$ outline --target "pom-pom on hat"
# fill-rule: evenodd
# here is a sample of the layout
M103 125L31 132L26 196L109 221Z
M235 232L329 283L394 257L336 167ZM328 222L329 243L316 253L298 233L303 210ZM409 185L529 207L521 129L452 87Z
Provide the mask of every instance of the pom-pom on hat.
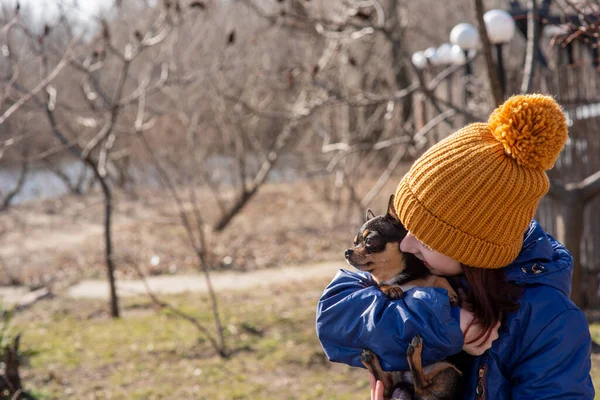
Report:
M560 107L551 96L535 94L513 96L495 110L487 122L470 124L433 146L418 159L400 182L395 197L395 208L402 223L420 240L433 249L469 266L484 268L499 268L510 264L518 255L522 246L524 234L534 215L540 200L549 190L549 181L544 171L552 168L568 137L566 119Z

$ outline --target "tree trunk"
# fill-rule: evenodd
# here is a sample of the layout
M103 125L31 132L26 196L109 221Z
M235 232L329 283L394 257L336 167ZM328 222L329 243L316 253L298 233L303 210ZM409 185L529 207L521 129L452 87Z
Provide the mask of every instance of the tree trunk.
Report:
M536 19L537 11L537 0L528 0L528 6L527 39L526 52L523 79L520 89L521 93L529 93L531 89L535 69L536 55L538 36L537 30L538 22Z
M474 0L476 13L479 29L479 34L482 45L482 48L487 69L487 73L495 104L496 107L503 103L503 95L501 86L494 64L492 52L492 45L487 34L487 31L483 17L485 12L482 0Z
M560 202L560 213L557 217L557 239L568 249L572 256L574 268L572 278L572 286L571 299L580 307L584 306L584 300L582 284L583 270L580 260L581 258L581 245L584 223L584 199L579 190L572 190L562 194L561 198L557 200Z
M391 31L388 39L390 40L392 56L392 69L396 86L396 90L401 90L410 86L411 82L409 73L409 69L406 63L406 58L403 51L401 37L402 39L402 28L398 16L398 0L391 0L387 10L388 19L387 23ZM411 119L411 111L413 100L413 95L409 93L402 101L402 124Z
M0 377L0 397L7 395L7 399L15 396L14 395L22 390L22 386L19 371L20 364L19 357L19 350L18 350L20 339L20 333L14 339L12 343L7 345L3 348L3 357L2 361L4 365L4 371Z
M116 292L115 269L113 260L111 228L112 207L111 194L109 187L106 183L104 178L100 180L105 200L105 259L107 267L107 273L109 281L110 291L110 300L111 316L114 318L119 318L120 316L117 292Z
M96 163L89 154L85 157L82 156L82 149L78 146L75 147L59 128L51 107L46 106L46 114L53 132L62 144L69 146L68 149L77 157L90 167L101 185L104 196L105 204L105 257L109 282L111 299L110 300L111 315L114 319L119 317L119 310L114 273L114 263L112 257L111 222L111 215L112 211L111 202L111 191L104 177L100 172Z
M109 281L111 317L116 318L120 318L119 304L116 290L115 269L113 260L112 247L111 222L112 212L112 198L110 188L106 182L105 177L101 175L93 161L89 160L88 164L93 170L101 186L104 197L105 207L105 229L104 233L105 239L105 260L107 268L107 276Z

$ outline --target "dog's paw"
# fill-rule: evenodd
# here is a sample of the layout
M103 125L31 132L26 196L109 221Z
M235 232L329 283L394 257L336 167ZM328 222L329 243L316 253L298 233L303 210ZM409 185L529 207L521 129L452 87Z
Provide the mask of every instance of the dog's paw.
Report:
M451 306L460 306L461 303L460 298L456 293L449 293L449 297Z
M411 341L407 349L407 353L408 357L413 355L416 350L421 351L422 347L422 340L419 334L416 334Z
M400 299L404 297L404 292L400 286L399 285L395 285L381 284L379 288L387 297L393 300Z
M367 349L363 349L360 357L362 363L366 365L371 365L373 362L375 358L375 354L371 351Z

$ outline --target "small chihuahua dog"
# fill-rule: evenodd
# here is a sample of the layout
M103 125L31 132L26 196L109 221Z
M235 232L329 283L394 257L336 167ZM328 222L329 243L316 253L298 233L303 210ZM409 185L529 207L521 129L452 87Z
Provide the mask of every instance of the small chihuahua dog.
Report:
M375 216L369 209L366 214L366 222L360 229L354 241L354 247L345 251L345 258L350 265L359 270L371 273L381 291L392 299L402 298L405 291L413 287L440 287L448 290L451 305L459 305L459 298L446 278L431 274L423 262L414 255L400 251L400 243L408 232L399 220L394 207L394 195L390 196L387 214ZM412 340L407 350L407 356L410 372L396 371L383 371L377 356L370 350L364 349L361 355L361 361L374 376L384 384L384 399L391 399L394 393L396 399L439 400L453 399L458 395L457 391L462 373L452 364L445 361L436 363L423 368L421 361L422 339L417 334Z

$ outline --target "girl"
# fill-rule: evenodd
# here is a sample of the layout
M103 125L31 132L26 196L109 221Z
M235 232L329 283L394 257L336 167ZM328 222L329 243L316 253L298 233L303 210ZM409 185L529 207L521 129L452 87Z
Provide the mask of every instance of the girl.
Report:
M586 315L569 300L573 264L569 252L533 220L540 198L549 190L549 181L544 171L552 168L567 138L567 125L560 106L551 97L542 95L521 95L512 97L494 111L487 122L469 125L435 145L419 158L399 184L395 197L395 207L400 220L410 232L400 244L401 251L415 254L435 275L460 276L465 295L462 308L450 306L446 290L437 288L416 288L409 290L401 300L390 301L377 287L368 273L340 271L324 292L318 304L316 326L318 335L329 360L361 367L360 352L365 347L377 354L384 370L408 370L406 350L412 337L418 333L423 339L423 365L431 364L463 350L470 355L464 370L464 399L594 399L594 391L590 376L591 340Z

